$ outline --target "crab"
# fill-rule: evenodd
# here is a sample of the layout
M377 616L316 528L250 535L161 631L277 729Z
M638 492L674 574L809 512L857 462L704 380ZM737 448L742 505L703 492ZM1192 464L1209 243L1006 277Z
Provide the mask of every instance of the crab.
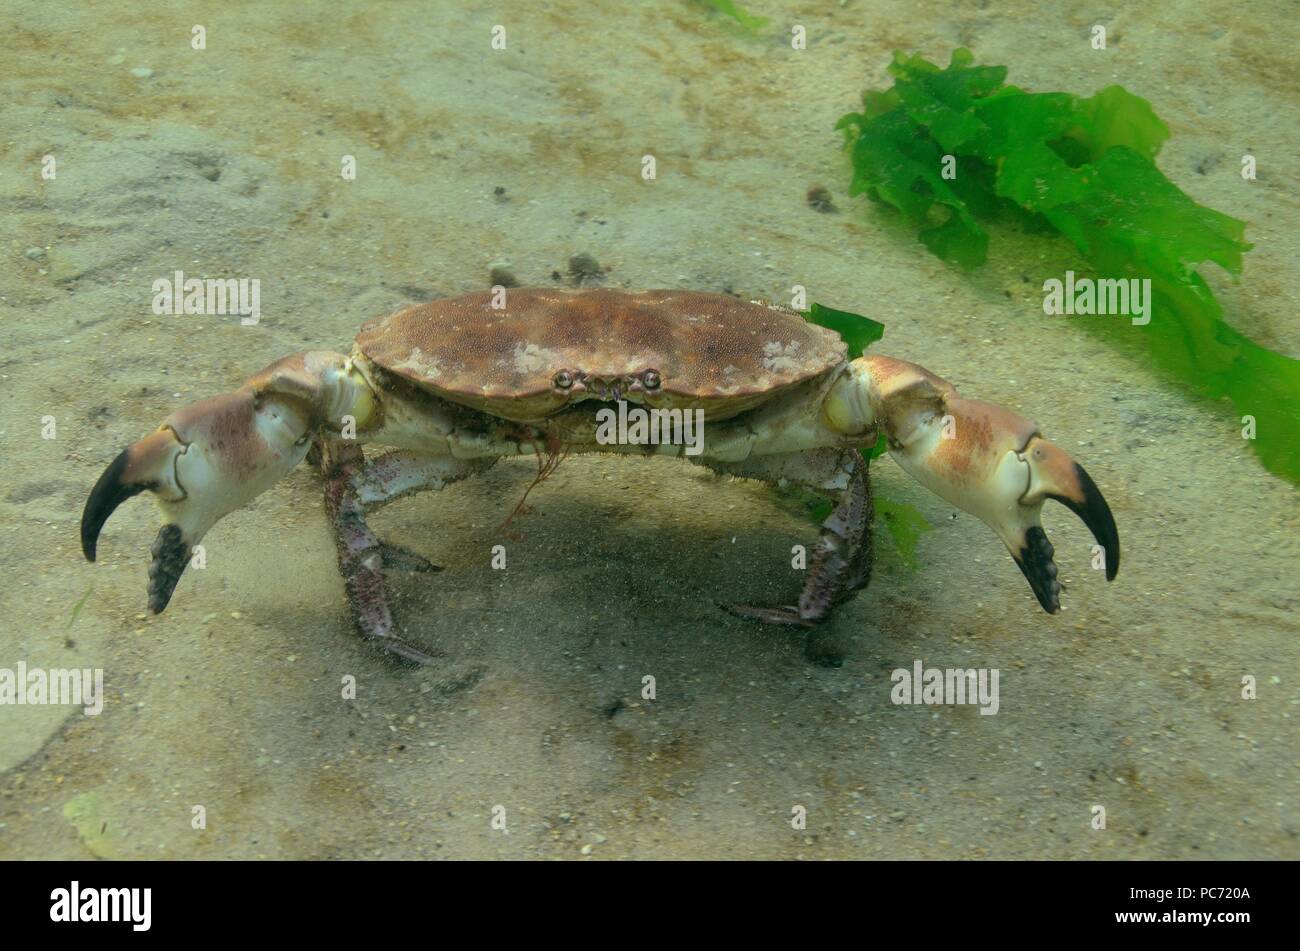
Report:
M81 524L82 552L92 563L103 524L123 501L147 489L156 496L163 514L149 569L148 608L154 615L165 610L195 547L218 520L264 492L307 458L319 467L342 578L361 635L405 661L428 663L435 654L398 635L384 579L390 571L439 570L419 555L379 540L367 525L366 514L413 491L443 489L509 456L599 451L676 456L728 475L805 487L836 502L809 560L801 592L791 605L730 607L739 615L774 624L814 628L867 585L872 572L872 508L865 448L885 437L891 457L927 489L987 523L1005 544L1045 612L1059 611L1061 584L1040 515L1045 500L1058 500L1080 517L1099 544L1108 581L1119 568L1119 539L1110 508L1089 475L1031 422L996 404L961 397L950 383L914 363L875 354L849 359L843 339L792 311L765 303L694 291L495 289L406 308L363 325L350 354L311 350L277 360L233 391L182 408L111 461L88 496ZM689 415L704 422L694 453L684 439L612 442L601 431L615 403L676 423ZM366 455L363 443L384 448Z

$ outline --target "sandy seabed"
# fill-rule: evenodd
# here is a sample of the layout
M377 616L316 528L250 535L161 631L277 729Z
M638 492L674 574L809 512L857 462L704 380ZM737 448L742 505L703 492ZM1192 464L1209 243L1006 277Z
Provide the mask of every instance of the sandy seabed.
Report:
M1066 242L995 230L988 266L965 275L932 258L896 218L846 194L849 170L833 125L867 86L881 87L895 47L943 61L960 44L1028 89L1089 93L1116 81L1149 100L1173 131L1159 167L1194 199L1251 223L1243 282L1208 274L1235 327L1287 355L1300 353L1296 123L1300 98L1293 10L1283 2L1122 4L866 2L750 5L774 24L756 38L695 3L553 2L475 13L461 3L6 4L4 108L0 113L0 599L0 665L103 668L106 709L96 718L58 706L0 706L0 858L666 857L937 858L1298 858L1297 492L1256 463L1227 408L1197 401L1080 325L1042 315L1042 282L1081 264ZM488 555L534 468L518 459L439 494L406 499L374 517L376 530L446 568L393 586L406 637L447 652L446 665L402 670L377 655L353 634L314 475L306 466L208 534L209 568L187 573L165 615L144 614L152 508L136 500L109 522L92 567L76 541L82 502L106 462L178 406L230 388L276 357L308 347L345 349L363 320L411 302L483 288L495 263L529 284L561 283L578 253L593 255L611 287L676 286L784 300L797 282L823 303L871 315L888 327L879 351L924 363L964 391L1025 413L1085 465L1110 499L1124 541L1124 567L1111 585L1089 568L1091 537L1063 507L1046 516L1068 589L1062 614L1047 617L991 532L880 462L875 487L930 519L915 571L885 556L868 591L838 612L831 629L843 666L810 664L800 639L722 614L715 601L778 602L798 590L789 547L817 534L802 514L761 484L725 481L677 461L578 456L533 493L502 573ZM890 671L925 665L1000 669L1000 711L890 704ZM191 276L258 278L263 319L153 314L151 284L180 270ZM819 214L804 196L826 186L838 210ZM785 30L806 25L808 49L791 51ZM1108 50L1089 48L1093 24L1108 26ZM1237 174L1245 152L1259 160L1256 182ZM507 27L507 49L489 48L495 23ZM657 156L656 180L640 177L643 155ZM1258 699L1242 700L1242 676L1257 679ZM357 160L355 181L340 177L342 155ZM206 28L206 50L190 49L193 26ZM57 178L41 178L43 156L56 156Z

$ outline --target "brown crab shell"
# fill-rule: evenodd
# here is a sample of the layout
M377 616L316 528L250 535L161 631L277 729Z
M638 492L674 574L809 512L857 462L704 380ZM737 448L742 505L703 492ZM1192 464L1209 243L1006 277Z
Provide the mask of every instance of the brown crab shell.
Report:
M536 421L556 413L584 395L560 389L554 382L557 372L611 380L657 370L662 380L660 390L631 396L655 407L704 409L706 419L725 419L752 408L844 362L847 347L836 333L807 322L797 313L724 295L674 290L627 291L602 289L572 291L540 288L515 288L504 292L504 307L494 309L492 292L480 292L414 306L363 325L356 346L372 363L448 400L512 421Z

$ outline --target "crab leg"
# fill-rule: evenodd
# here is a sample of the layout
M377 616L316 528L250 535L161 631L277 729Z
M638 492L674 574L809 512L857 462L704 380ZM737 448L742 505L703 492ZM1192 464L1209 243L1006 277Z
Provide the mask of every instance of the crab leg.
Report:
M365 465L355 469L353 484L358 498L368 513L415 492L440 490L475 473L484 471L496 463L500 457L490 456L468 459L402 450L394 450L375 454L365 460Z
M322 453L321 467L325 480L325 507L334 531L339 568L344 580L354 620L364 637L376 642L395 655L416 663L428 663L433 659L425 652L396 636L385 587L382 544L366 523L363 506L353 481L363 471L364 457L360 447L352 444L330 444L329 451ZM439 570L430 564L430 570Z
M491 465L496 459L466 461L400 451L385 453L367 461L359 444L323 440L318 446L320 465L325 484L325 507L335 535L337 556L355 623L362 635L400 658L419 664L431 663L434 657L396 635L384 577L389 570L432 572L442 570L416 553L379 540L366 523L365 512L417 491L439 489Z
M1107 503L1089 475L1060 448L1043 437L1035 424L996 404L960 397L951 384L916 365L880 355L853 360L848 373L830 392L823 413L831 428L846 434L884 432L893 458L913 477L942 498L983 520L1001 537L1044 610L1051 614L1060 610L1060 591L1053 549L1041 525L1041 508L1047 499L1059 501L1080 517L1103 549L1107 580L1116 577L1120 554L1117 530Z
M752 458L736 465L711 464L720 471L770 482L791 480L823 494L838 493L838 505L823 522L820 538L811 558L802 592L796 604L771 607L724 605L732 613L768 623L812 627L828 618L835 606L851 598L869 583L873 552L873 516L866 461L858 451L823 450Z
M867 462L858 451L846 453L842 464L849 472L849 483L842 493L837 506L823 523L819 540L798 605L799 618L805 622L818 623L828 618L832 609L867 586L870 579L873 561L873 534L874 512L871 498Z

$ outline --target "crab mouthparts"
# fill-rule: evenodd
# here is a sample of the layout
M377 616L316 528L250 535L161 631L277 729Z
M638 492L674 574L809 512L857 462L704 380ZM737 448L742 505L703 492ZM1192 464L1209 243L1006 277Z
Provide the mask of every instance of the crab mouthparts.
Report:
M575 383L575 391L588 393L588 397L603 401L617 401L627 398L632 392L639 392L642 388L638 379L634 376L622 375L605 377L601 376L590 376L580 373Z

